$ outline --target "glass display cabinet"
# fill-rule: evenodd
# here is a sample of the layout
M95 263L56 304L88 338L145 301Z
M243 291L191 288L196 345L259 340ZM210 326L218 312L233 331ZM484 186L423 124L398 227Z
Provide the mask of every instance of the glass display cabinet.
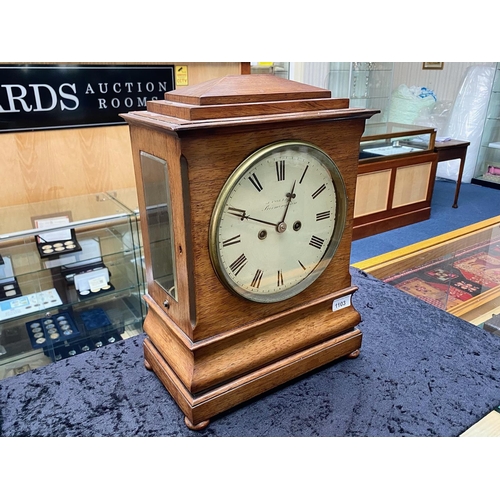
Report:
M428 219L430 215L430 207L437 166L437 155L434 151L436 130L432 128L387 122L375 124L368 123L360 143L360 152L354 212L353 239L358 239Z
M379 124L367 124L360 142L360 160L379 159L382 157L391 157L433 151L435 142L435 137L436 131L432 128L427 128L419 126L388 122Z
M422 300L495 334L500 336L500 216L492 218L409 246L353 265L395 287Z
M10 207L0 208L0 379L115 342L141 332L146 309L142 299L144 283L141 262L139 233L135 213L107 194L96 194Z
M130 211L134 214L133 221L137 237L139 250L136 256L136 263L139 275L139 283L141 290L141 297L145 294L147 290L146 282L142 235L141 228L141 223L138 202L137 192L136 188L121 188L123 189L114 190L106 193L109 197L113 199L122 206L125 211Z
M377 123L387 121L387 115L392 91L393 69L394 63L390 62L331 62L328 78L328 87L332 92L332 97L348 97L350 100L350 107L375 109L379 109L382 112L373 116L367 123Z
M487 113L480 145L475 173L471 181L472 183L500 189L500 63L497 63L493 85L488 106Z

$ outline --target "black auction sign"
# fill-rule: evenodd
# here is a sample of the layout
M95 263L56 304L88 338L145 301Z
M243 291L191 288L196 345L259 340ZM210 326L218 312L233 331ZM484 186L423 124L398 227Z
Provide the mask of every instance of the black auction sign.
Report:
M164 93L175 89L174 65L150 66L76 66L54 65L37 66L29 65L0 66L0 132L81 127L126 124L119 114L134 111L145 110L147 101L164 99Z

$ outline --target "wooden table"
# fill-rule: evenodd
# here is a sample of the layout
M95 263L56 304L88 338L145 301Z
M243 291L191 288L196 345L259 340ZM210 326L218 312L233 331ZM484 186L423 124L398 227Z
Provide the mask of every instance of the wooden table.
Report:
M471 142L455 140L451 140L444 142L435 142L434 151L438 154L437 163L454 159L459 159L460 163L456 186L454 202L452 206L454 208L458 208L458 200L461 184L465 162L467 149Z

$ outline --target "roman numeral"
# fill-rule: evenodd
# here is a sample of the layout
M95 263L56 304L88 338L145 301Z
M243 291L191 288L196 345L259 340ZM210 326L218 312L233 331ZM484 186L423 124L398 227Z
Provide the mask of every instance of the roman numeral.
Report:
M310 241L309 244L310 245L316 248L321 249L322 246L324 242L324 240L316 236L312 236Z
M240 235L238 235L223 241L222 244L223 247L229 246L235 244L241 243Z
M241 217L241 220L243 220L246 214L246 211L232 207L228 207L228 209L227 209L229 214Z
M309 165L307 165L299 181L299 184L301 184L303 180L308 169Z
M325 212L320 212L316 214L316 221L320 221L322 220L329 219L330 217L330 211L323 211Z
M299 259L298 261L299 265L301 266L303 270L306 270L306 268Z
M258 192L262 191L263 188L257 177L255 173L253 173L249 178L250 181L257 190Z
M312 194L312 198L314 199L326 189L326 185L324 184L323 184Z
M259 288L260 286L261 280L263 275L263 271L259 269L256 272L252 281L251 284L252 287Z
M242 254L229 266L232 272L236 275L240 274L239 273L246 264L248 262L247 259L244 254Z
M275 162L276 166L276 170L277 178L278 181L282 181L285 180L285 160L280 160Z
M278 270L277 273L277 286L283 286L284 282L283 278L283 274L281 270Z

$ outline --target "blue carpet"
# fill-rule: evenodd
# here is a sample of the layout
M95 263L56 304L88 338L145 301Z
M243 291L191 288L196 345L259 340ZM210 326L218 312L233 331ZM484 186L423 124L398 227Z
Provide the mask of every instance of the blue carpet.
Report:
M472 184L462 184L457 209L452 208L456 184L452 181L438 179L435 183L431 206L431 216L428 220L362 239L354 241L351 248L351 263L356 263L418 242L433 237L500 215L500 190L490 188Z
M156 436L237 437L390 436L457 436L500 404L500 338L352 268L353 283L359 287L352 300L362 317L363 342L359 358L339 360L216 417L206 429L198 433L188 430L183 421L183 415L156 376L144 368L141 335L0 381L0 436Z

